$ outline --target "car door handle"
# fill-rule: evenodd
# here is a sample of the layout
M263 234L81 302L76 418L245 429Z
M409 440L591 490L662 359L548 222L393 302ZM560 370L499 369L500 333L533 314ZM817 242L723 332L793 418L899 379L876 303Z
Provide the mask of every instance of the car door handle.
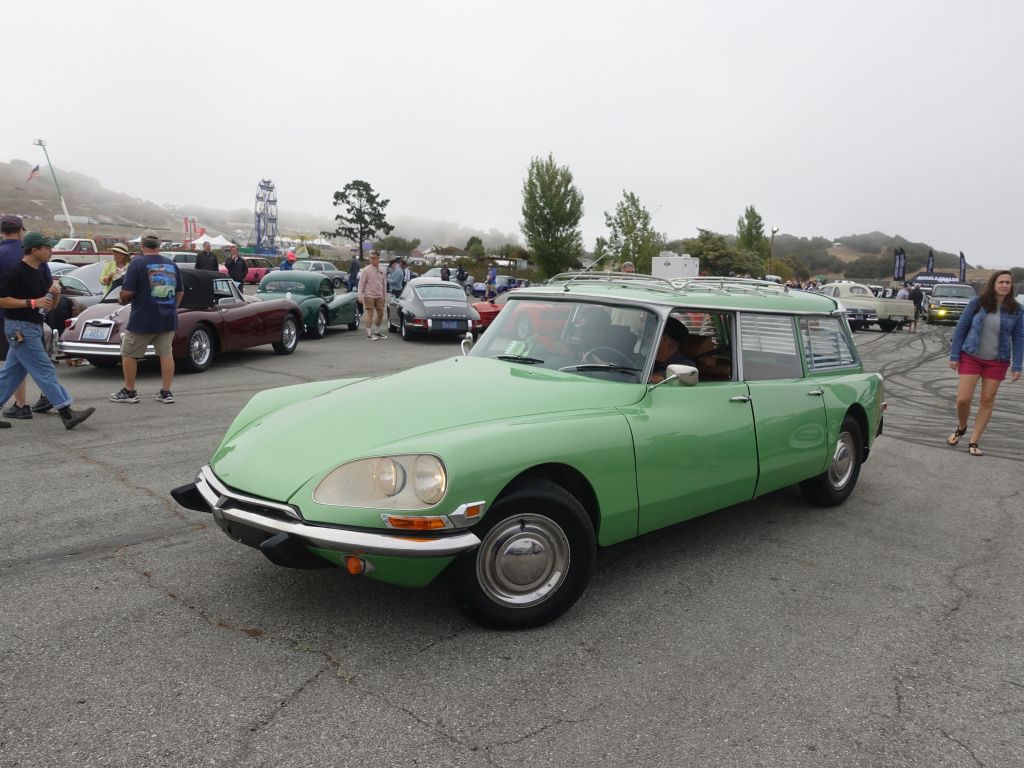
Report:
M752 398L748 395L741 395L739 396L735 396L730 398L730 402L750 402Z
M823 396L824 392L824 390L819 388L819 389L809 391L808 394L811 396Z

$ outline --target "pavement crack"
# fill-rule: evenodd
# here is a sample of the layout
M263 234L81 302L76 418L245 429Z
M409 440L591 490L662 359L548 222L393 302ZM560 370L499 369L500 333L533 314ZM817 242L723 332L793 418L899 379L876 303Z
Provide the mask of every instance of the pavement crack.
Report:
M980 760L972 749L965 743L954 737L949 733L943 729L939 729L939 732L948 740L956 744L957 745L972 758L975 764L984 768L985 764Z

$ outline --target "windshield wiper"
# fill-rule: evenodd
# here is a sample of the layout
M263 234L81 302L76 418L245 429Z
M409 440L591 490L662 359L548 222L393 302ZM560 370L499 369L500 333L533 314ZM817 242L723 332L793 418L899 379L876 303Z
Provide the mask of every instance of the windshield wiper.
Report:
M587 364L581 364L566 366L558 369L563 372L580 371L606 370L635 373L640 372L640 369L633 367L615 364L605 363L589 363Z
M542 364L546 361L536 358L527 356L508 354L503 354L495 356L495 358L500 360L524 363L529 364Z

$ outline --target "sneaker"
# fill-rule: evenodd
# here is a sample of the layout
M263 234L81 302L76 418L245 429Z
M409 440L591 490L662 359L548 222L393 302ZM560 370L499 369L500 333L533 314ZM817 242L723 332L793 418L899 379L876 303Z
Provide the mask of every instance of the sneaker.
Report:
M378 336L371 332L367 334L367 339L370 340L377 340Z
M116 403L138 403L140 400L136 390L129 390L123 387L118 392L110 395L109 400Z
M20 406L13 404L2 411L2 415L4 418L17 419L32 419L32 411L28 405Z
M386 339L387 335L382 331L380 332L376 332L375 335L378 339Z
M31 406L31 411L35 413L41 413L49 411L53 408L52 403L45 397L47 396L41 394L39 398L35 404Z
M160 402L165 403L174 403L174 398L172 393L168 390L161 389L158 394L156 399Z

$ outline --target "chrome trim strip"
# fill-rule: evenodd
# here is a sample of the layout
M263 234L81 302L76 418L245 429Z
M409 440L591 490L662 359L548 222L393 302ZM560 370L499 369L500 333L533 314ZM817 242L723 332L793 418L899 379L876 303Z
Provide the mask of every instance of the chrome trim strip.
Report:
M59 350L67 355L75 357L121 357L121 348L119 344L101 343L88 343L69 341L59 341ZM156 357L154 345L148 345L145 352L145 357Z
M456 555L479 546L480 540L476 535L468 532L450 536L428 538L323 527L297 521L282 520L236 508L230 505L231 497L218 495L207 479L212 478L223 488L208 466L204 466L196 480L196 486L216 518L237 522L272 533L286 533L301 537L314 546L343 553L407 557L439 557ZM270 506L266 501L256 500L261 506Z
M230 489L215 476L208 464L201 469L196 481L201 493L200 483L208 484L217 497L222 497L227 500L233 500L241 503L278 511L290 517L299 521L303 519L299 511L294 506L246 495Z

